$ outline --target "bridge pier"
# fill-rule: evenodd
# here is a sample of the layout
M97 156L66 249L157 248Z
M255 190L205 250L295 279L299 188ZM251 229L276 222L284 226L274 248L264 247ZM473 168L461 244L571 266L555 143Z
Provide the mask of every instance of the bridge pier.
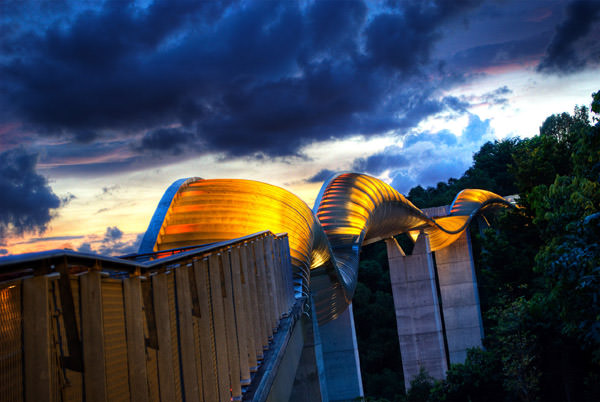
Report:
M410 382L419 374L421 367L425 368L431 376L437 379L443 379L448 368L442 323L442 317L438 298L433 260L426 235L422 233L417 240L411 255L407 257L394 238L386 240L390 272L390 276L395 309L405 385L407 390L410 386Z
M465 362L468 347L482 347L483 330L475 271L472 256L469 234L466 230L456 242L432 254L428 238L424 233L420 234L415 244L412 254L407 256L393 237L386 240L392 289L396 314L398 332L406 389L410 388L410 382L419 372L421 367L425 368L431 376L437 379L443 379L450 364Z
M323 348L323 356L327 385L327 392L330 401L349 401L364 396L361 376L357 342L352 307L352 303L348 307L338 318L319 327Z
M450 364L465 362L468 348L482 347L483 329L474 263L473 262L469 235L467 230L451 245L435 252L435 260L442 302L442 307Z

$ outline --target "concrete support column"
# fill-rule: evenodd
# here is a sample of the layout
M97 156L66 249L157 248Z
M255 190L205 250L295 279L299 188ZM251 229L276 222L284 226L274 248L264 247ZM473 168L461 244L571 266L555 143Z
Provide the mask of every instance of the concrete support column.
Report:
M319 327L320 335L323 348L323 355L327 384L327 392L330 401L350 401L360 397L364 396L362 385L358 350L352 308L352 303L348 308L336 319Z
M304 345L298 367L289 402L328 402L327 387L325 376L325 369L323 360L322 345L318 324L316 318L316 312L314 308L314 304L311 298L311 313L310 317L305 316L301 319L304 327Z
M393 294L404 376L406 388L410 387L410 382L419 372L421 367L425 368L431 376L437 379L444 379L448 366L445 350L441 317L436 285L434 265L427 236L421 232L416 242L412 255L406 256L394 238L386 240L392 290Z
M465 231L461 237L449 246L435 252L435 257L438 275L446 333L450 363L463 363L466 358L466 349L473 347L478 347L482 346L483 331L476 277L472 256L468 231Z

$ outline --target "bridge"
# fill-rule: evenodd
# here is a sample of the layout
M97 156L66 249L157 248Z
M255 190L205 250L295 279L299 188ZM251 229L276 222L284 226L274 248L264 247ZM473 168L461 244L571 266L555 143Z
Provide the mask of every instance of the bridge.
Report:
M380 240L386 240L405 379L407 385L423 366L436 378L443 378L449 363L463 361L467 348L481 344L482 331L475 280L466 228L475 215L509 205L508 201L486 190L463 190L450 207L421 211L387 184L364 174L340 173L325 182L312 210L295 195L278 187L256 181L184 179L175 182L160 200L137 254L118 258L60 250L1 258L0 267L0 393L6 401L134 400L138 401L323 400L349 400L361 395L360 371L350 303L357 283L360 246ZM406 255L392 236L407 232L416 243L412 255Z

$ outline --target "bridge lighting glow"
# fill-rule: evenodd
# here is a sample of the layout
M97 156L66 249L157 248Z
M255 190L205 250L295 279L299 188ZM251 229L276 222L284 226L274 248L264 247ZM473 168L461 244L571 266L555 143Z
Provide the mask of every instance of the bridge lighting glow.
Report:
M357 283L360 246L366 242L372 242L406 232L415 240L421 232L429 236L432 252L452 244L461 235L474 215L487 209L510 205L504 198L485 190L464 190L456 198L448 215L434 219L429 217L389 185L371 176L357 173L342 173L333 176L324 183L313 210L297 196L279 187L256 181L233 179L204 180L197 178L177 181L167 192L161 201L142 243L139 253L146 253L229 240L266 230L276 233L287 233L296 277L302 280L302 295L312 294L319 321L326 322L338 316L350 302Z

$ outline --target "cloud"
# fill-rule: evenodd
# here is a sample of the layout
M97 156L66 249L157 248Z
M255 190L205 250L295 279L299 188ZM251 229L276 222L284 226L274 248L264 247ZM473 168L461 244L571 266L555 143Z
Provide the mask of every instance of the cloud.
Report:
M479 144L484 142L483 140L488 137L492 134L492 130L490 124L490 119L482 120L476 114L471 114L469 117L469 121L467 127L466 126L462 133L462 138L466 139L469 143L475 143Z
M17 235L21 235L25 233L43 233L61 205L61 199L53 192L45 178L36 172L37 155L27 153L22 147L0 153L0 238L4 237L10 232Z
M408 194L409 190L417 184L414 178L412 177L405 171L399 170L401 171L396 171L391 174L392 179L391 186L395 189L402 194Z
M397 146L388 146L383 151L369 156L365 158L361 158L357 159L353 162L352 167L356 171L369 173L375 175L379 175L390 169L396 169L400 167L405 167L409 165L410 161L406 156L402 154L402 149Z
M486 93L481 96L483 102L489 105L506 105L508 102L508 96L514 92L505 85L492 91Z
M84 238L84 236L82 235L70 235L66 236L62 236L40 237L27 239L26 241L15 243L18 244L31 244L40 242L53 241L62 241L80 239Z
M597 65L600 61L598 41L597 37L584 44L584 38L595 29L598 33L600 14L600 8L597 1L578 0L570 2L566 9L567 16L564 22L556 27L556 31L544 57L537 67L537 71L547 73L569 73L579 71L589 65Z
M403 148L407 148L421 142L431 142L435 144L444 144L450 146L456 145L458 140L456 136L448 130L441 130L435 133L423 132L415 132L408 135L404 138Z
M123 235L123 233L118 227L114 226L112 227L107 227L106 234L105 232L104 239L101 241L104 243L108 243L117 241L121 239Z
M335 174L335 171L327 169L322 169L314 175L304 180L308 183L321 183L328 179L334 174Z
M467 70L471 72L484 72L492 68L505 67L510 67L515 65L526 66L536 62L543 56L545 47L548 43L549 32L538 32L522 38L479 45L455 53L448 61L448 65L454 70Z
M431 161L432 163L428 165L417 174L416 182L423 186L430 186L435 184L440 181L445 181L452 177L456 178L460 177L469 166L469 163L462 159L456 158L452 158L448 159L443 159L439 160L433 159Z
M118 227L114 226L112 227L107 227L106 231L103 237L100 241L89 241L81 243L77 250L78 252L93 253L110 256L117 256L136 253L143 237L143 233L136 235L134 239L128 240L124 240L124 234Z
M23 122L27 130L39 136L58 136L71 142L61 145L64 154L47 153L54 173L105 172L138 169L149 164L145 152L162 155L161 164L176 160L174 156L216 152L233 157L259 155L276 156L298 155L302 147L313 142L359 134L368 135L412 128L425 118L446 109L466 108L453 98L440 99L440 91L454 81L448 78L424 80L425 73L431 75L431 48L440 39L440 26L479 4L475 1L463 2L456 6L444 1L427 3L411 2L370 10L361 0L344 3L326 2L237 3L180 1L171 3L155 2L146 7L119 7L107 2L54 8L51 14L25 3L35 24L10 24L26 15L17 6L9 9L2 26L11 31L3 45L6 51L0 65L0 105L6 110L4 118ZM80 158L84 149L97 154L99 160L78 164L69 162L74 156Z
M187 146L193 145L196 140L195 135L189 131L175 128L162 128L154 130L148 131L143 137L136 149L143 151L148 150L152 152L161 154L166 152L175 155L180 155L186 150ZM196 145L197 148L201 149L202 147Z

